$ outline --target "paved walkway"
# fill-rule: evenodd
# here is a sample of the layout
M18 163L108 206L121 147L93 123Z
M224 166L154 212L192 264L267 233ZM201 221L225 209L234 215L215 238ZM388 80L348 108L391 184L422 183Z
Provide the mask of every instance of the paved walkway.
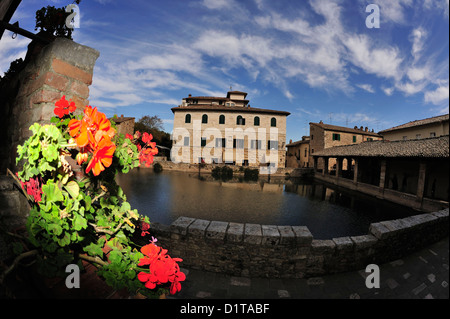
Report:
M182 285L182 289L174 298L179 299L272 299L285 298L296 299L300 298L353 299L449 299L449 237L439 242L406 257L380 266L380 288L367 288L365 284L368 273L363 270L306 279L269 279L236 277L190 269L184 269L187 275L187 279Z

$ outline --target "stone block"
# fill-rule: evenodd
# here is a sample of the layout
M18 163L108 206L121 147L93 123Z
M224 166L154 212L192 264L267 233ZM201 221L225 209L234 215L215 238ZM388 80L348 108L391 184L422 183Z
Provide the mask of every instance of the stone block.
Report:
M349 251L353 249L353 246L354 244L350 237L340 237L338 238L334 238L332 239L336 246L336 250L339 251Z
M378 222L379 223L371 223L369 227L369 233L375 236L376 238L381 239L385 239L390 237L391 235L392 237L392 232L382 224Z
M254 244L261 244L262 240L262 232L261 225L257 224L245 224L244 231L244 241L245 243Z
M373 247L377 243L377 239L375 236L371 235L364 235L360 236L354 236L350 237L352 241L353 241L355 246L354 245L356 251L367 249Z
M312 253L316 255L328 255L333 253L335 249L336 245L332 240L313 240L311 244Z
M310 246L312 242L313 238L313 236L309 230L306 226L292 226L292 229L296 237L296 239L297 245L304 246Z
M201 238L205 236L205 234L206 230L211 222L207 220L197 219L195 221L188 226L188 231L189 237L199 237Z
M224 241L225 240L226 232L228 227L228 223L227 222L217 221L212 221L206 230L206 237L207 239Z
M55 72L59 74L64 75L68 77L73 78L82 82L88 85L92 84L92 73L87 72L77 67L57 58L54 58L52 62L52 67L54 71Z
M262 244L265 245L278 245L280 241L280 234L276 225L263 225L261 226L262 232Z
M278 230L280 234L280 244L283 245L294 245L296 241L295 233L293 231L291 226L278 226Z
M180 217L176 220L170 225L170 229L174 234L185 235L183 236L187 235L187 230L190 224L192 224L195 220L196 219L192 218L181 216L183 217Z
M228 242L234 242L238 243L243 241L244 235L244 224L230 222L229 225L226 236Z

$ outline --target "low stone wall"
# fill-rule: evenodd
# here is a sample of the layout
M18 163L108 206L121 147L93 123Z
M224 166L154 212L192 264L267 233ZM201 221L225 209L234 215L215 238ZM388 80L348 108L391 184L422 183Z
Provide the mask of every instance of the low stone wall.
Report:
M170 251L171 256L183 258L182 266L190 268L247 277L294 278L310 277L333 273L362 269L371 263L380 264L397 259L448 236L449 230L449 208L441 211L413 216L401 219L380 222L371 224L367 235L335 238L328 240L316 240L306 226L283 226L248 224L205 220L181 217L169 226L156 223L152 224L152 235L158 237L158 243Z

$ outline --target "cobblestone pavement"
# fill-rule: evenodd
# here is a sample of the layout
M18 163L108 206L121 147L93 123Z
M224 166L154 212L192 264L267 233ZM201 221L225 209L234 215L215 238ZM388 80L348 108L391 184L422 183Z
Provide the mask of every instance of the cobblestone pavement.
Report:
M403 258L379 266L380 272L380 288L374 288L370 289L366 287L366 277L370 274L362 270L305 279L273 279L236 277L190 269L183 269L188 276L182 286L182 290L174 297L178 299L276 299L282 298L295 299L430 299L449 299L449 239L448 237L428 247Z

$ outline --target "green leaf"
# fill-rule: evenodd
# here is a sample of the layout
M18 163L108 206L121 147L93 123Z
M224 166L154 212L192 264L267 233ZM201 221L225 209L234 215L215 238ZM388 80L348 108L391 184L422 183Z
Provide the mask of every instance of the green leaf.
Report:
M90 255L93 256L98 256L102 257L103 255L102 246L101 246L98 244L92 243L82 249Z
M80 231L81 229L85 229L87 226L87 222L85 218L77 214L78 215L75 215L73 222L73 226L76 231Z
M74 181L70 181L63 187L66 189L73 199L75 199L78 197L80 188L79 187L78 183Z
M46 201L51 202L63 201L64 199L63 195L61 191L57 186L57 185L50 180L46 184L42 186L42 190L45 195Z
M59 154L59 152L57 146L56 146L52 144L48 145L42 149L42 154L47 161L51 162L57 159Z
M62 227L59 225L54 223L47 225L47 231L52 232L57 236L59 236L62 232Z

